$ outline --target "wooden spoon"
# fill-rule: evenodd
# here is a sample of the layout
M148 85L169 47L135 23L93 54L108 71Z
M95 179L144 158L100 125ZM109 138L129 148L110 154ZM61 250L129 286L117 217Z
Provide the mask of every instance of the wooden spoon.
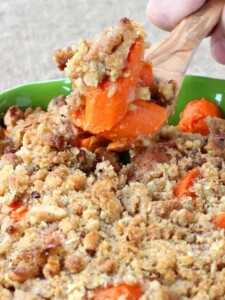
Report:
M175 96L175 100L179 91L186 71L189 65L193 55L201 42L213 29L218 22L225 4L225 0L208 0L205 5L193 14L188 16L180 22L168 36L146 51L145 58L150 61L153 66L154 75L157 80L163 80L167 81L171 80L175 80L177 85ZM169 107L168 114L173 112L174 100L172 105Z

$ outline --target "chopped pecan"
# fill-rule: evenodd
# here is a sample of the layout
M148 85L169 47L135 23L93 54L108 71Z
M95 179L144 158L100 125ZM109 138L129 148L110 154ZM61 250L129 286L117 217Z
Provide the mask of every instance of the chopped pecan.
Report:
M31 221L34 223L38 223L42 221L49 222L59 221L65 217L66 217L67 213L64 209L54 205L37 205L33 207L32 207L29 213L31 218Z
M166 200L162 203L159 205L156 204L155 211L157 215L161 217L165 217L169 216L170 213L174 210L178 210L182 209L183 206L180 200L178 199L172 199L170 200Z
M31 198L33 198L37 199L41 197L40 193L36 191L31 192L31 196L30 194Z
M60 263L59 258L55 255L51 256L49 256L47 262L48 263L44 266L43 271L43 273L46 279L47 278L52 277L58 274L59 274L60 270Z
M184 208L182 208L182 209L175 213L173 217L172 215L173 220L179 224L180 225L187 226L192 223L194 222L194 216L192 212Z
M10 269L8 273L9 278L13 281L15 281L21 283L22 283L29 279L34 278L39 275L39 267L34 264L31 264L25 263L20 265L19 265Z
M56 97L51 100L48 106L48 111L51 111L57 109L62 106L65 105L66 105L65 96L61 95L61 96Z
M49 253L49 252L53 253L56 252L61 249L61 246L63 242L64 238L63 234L58 231L52 231L54 232L47 233L45 234L44 239L44 245L43 252L45 253Z
M69 176L69 177L67 181L68 185L74 189L74 190L79 191L84 189L86 184L86 175L82 172L77 172Z
M84 268L84 263L83 259L79 256L75 254L70 254L72 255L67 256L65 260L65 267L69 272L74 273L80 273Z
M12 234L16 233L17 232L17 228L15 226L11 225L10 225L6 228L6 232L11 235Z
M2 140L2 144L4 148L4 149L3 153L6 154L10 153L14 153L19 149L11 143L9 143L6 141L7 142L3 141ZM0 152L1 150L1 142L0 144Z
M4 123L7 127L9 130L16 125L17 122L24 117L24 113L16 106L11 106L6 113L4 117Z
M173 108L175 101L175 95L177 86L175 82L176 81L171 80L169 81L161 81L158 83L155 82L154 86L152 90L152 98L154 102L161 106L167 107L166 108L168 115L169 113L170 115L173 110Z
M98 232L96 231L89 231L91 232L87 233L84 239L84 246L86 250L96 250L98 245L100 241L100 236Z
M45 139L50 147L53 149L55 149L59 151L64 149L65 143L65 137L61 135L51 134L47 134L46 136L45 134Z
M80 165L80 169L86 173L89 173L90 172L95 168L97 161L94 159L90 161L88 161L88 159L86 151L82 149L79 149L79 153L77 154L77 158L81 166Z
M74 52L71 47L64 47L66 48L59 49L55 51L54 56L54 60L55 60L57 64L59 69L62 71L64 70L68 61L74 54Z
M145 234L144 230L138 227L130 227L129 229L128 227L126 238L127 242L128 241L135 246L139 246L143 239L145 235Z
M10 153L5 153L2 157L2 159L7 161L11 164L12 164L14 168L18 165L22 163L23 159L22 161L22 158L13 153L8 152Z
M207 143L206 149L211 152L216 156L220 156L225 157L225 133L221 133L221 134L214 135L210 135L208 141L208 145Z
M206 120L207 123L209 128L210 133L214 134L215 135L224 134L225 132L225 120L222 118L211 117L207 117Z
M134 157L131 164L131 167L128 174L128 180L137 181L141 181L146 173L147 172L153 169L155 164L158 163L164 163L169 161L171 157L167 152L169 148L172 146L168 143L161 143L157 144L153 145L155 146L150 147L142 153Z
M99 271L102 273L105 273L109 275L113 273L115 270L115 263L114 261L110 259L101 258L99 259L98 260Z
M105 161L108 160L114 168L116 172L119 172L121 168L121 164L120 163L118 154L107 151L105 148L101 147L101 148L96 149L95 153L97 154L97 160L101 161Z
M122 211L122 207L121 203L115 194L113 185L111 181L107 179L104 180L95 182L92 191L92 201L94 204L99 206L102 212L102 218L104 218L105 222L110 223L114 221L119 218L120 218Z

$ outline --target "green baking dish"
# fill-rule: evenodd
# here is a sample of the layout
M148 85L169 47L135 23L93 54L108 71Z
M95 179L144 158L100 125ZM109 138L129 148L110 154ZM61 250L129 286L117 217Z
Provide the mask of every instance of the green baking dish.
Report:
M31 83L13 88L0 94L0 117L1 119L7 109L12 105L16 105L23 109L30 107L34 108L40 106L44 109L46 109L48 104L51 99L59 95L68 95L71 91L71 84L69 79L60 79L42 82ZM186 75L176 103L175 114L169 118L169 123L175 125L178 123L180 114L188 102L195 99L204 97L218 104L225 118L225 80L196 76Z

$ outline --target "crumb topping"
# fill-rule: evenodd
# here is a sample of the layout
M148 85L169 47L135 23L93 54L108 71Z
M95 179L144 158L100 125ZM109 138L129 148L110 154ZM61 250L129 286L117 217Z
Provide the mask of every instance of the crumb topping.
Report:
M109 28L104 30L94 38L93 42L91 43L85 40L80 41L77 46L69 48L63 48L56 51L54 56L60 70L65 70L66 76L70 78L75 85L79 87L81 83L90 86L98 86L106 76L110 78L111 81L115 81L118 77L122 76L122 72L126 65L128 54L131 46L139 36L145 37L144 29L138 23L125 18L120 21L120 24L116 27Z
M0 251L0 299L91 299L97 288L123 283L132 284L139 283L143 285L145 292L142 299L222 299L224 292L224 230L215 228L210 220L225 209L225 186L223 150L221 146L221 138L224 122L211 120L215 133L206 138L199 135L179 133L174 127L165 127L149 141L149 147L133 157L131 164L120 167L112 164L116 162L102 150L99 156L76 146L77 138L66 117L68 107L62 96L51 101L47 113L39 109L16 113L22 118L15 118L11 108L6 115L9 133L8 137L1 136L1 142L6 142L11 145L11 151L4 149L0 159L0 222L1 228ZM185 196L178 198L174 196L174 189L180 180L193 168L198 168L202 176L195 180L191 188L196 197Z

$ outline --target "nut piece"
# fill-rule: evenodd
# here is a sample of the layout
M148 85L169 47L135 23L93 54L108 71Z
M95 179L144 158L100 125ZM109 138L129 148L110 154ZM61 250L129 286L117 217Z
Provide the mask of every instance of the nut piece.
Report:
M16 282L22 283L31 278L35 278L38 274L38 270L39 270L38 266L34 267L33 265L25 264L22 266L21 264L21 266L19 265L14 268L10 269L8 273L8 277L13 281L17 281Z
M115 194L113 186L113 184L110 180L106 179L101 181L96 181L93 186L92 193L92 200L94 204L99 206L102 212L102 217L105 221L106 222L113 222L117 219L120 218L122 211L122 207L121 203Z
M48 259L47 263L44 268L43 271L43 273L46 279L47 278L52 277L56 275L60 272L60 262L58 257L56 256L50 256Z
M34 223L38 223L42 221L49 222L59 221L60 220L67 216L67 212L63 209L57 206L53 205L39 205L32 207L29 213L31 218L31 222Z
M142 181L144 178L145 174L153 169L154 169L155 164L160 163L165 163L171 159L171 155L167 151L173 146L169 142L167 143L158 143L148 148L140 154L136 156L132 159L131 167L128 174L128 179L131 181Z
M74 55L74 52L71 47L64 47L66 48L59 49L55 51L54 56L54 60L55 60L57 64L59 69L63 71L65 68L69 59Z
M82 172L77 172L73 174L68 177L67 182L69 186L69 188L70 186L72 190L73 189L77 191L83 190L85 188L86 180L86 175Z
M98 232L96 231L91 231L87 234L86 235L84 239L84 246L86 250L96 250L96 249L98 245L100 240L100 236Z
M157 215L161 217L166 217L174 210L181 210L182 208L183 207L181 202L177 199L173 199L169 200L166 200L161 203L157 206L156 206L155 210L156 214Z
M16 124L18 121L24 117L24 113L16 106L11 106L6 113L4 117L4 123L7 127L7 129L11 130Z
M187 226L192 223L194 222L194 215L188 210L184 208L178 211L174 211L174 214L172 214L172 217L176 223L177 222L180 225Z
M207 144L206 149L214 155L217 156L222 156L224 159L225 153L224 154L225 140L225 134L223 133L215 135L210 135L208 139L208 143Z
M114 168L116 172L119 172L121 169L121 165L119 160L119 156L115 153L110 152L105 149L106 148L101 147L97 149L96 149L95 153L97 154L97 159L100 161L106 161L108 160Z
M51 100L48 106L48 111L53 111L59 109L59 107L63 107L61 106L66 105L65 98L66 97L62 95L57 97L56 97Z
M115 268L115 262L113 260L109 259L105 259L101 258L102 259L99 259L98 263L99 267L99 271L102 273L111 274L114 272Z
M69 272L74 273L80 273L84 268L84 262L82 258L80 256L72 254L73 255L69 255L65 260L65 267Z

